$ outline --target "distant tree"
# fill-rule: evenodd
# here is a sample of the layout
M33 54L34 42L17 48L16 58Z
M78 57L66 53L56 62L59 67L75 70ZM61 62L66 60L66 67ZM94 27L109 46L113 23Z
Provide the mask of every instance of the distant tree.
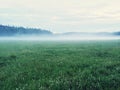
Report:
M38 29L34 28L28 28L20 27L10 26L0 25L0 36L9 36L22 35L32 35L30 34L35 35L50 35L53 33L47 30Z
M120 32L115 32L114 34L116 35L120 35Z

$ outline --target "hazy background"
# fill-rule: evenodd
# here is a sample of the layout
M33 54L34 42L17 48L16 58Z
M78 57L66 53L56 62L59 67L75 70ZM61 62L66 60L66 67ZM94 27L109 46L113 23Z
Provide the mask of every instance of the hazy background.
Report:
M87 32L106 31L118 31L120 27L120 0L0 0L0 24L11 25L19 26L43 28L49 30L50 30L53 32Z

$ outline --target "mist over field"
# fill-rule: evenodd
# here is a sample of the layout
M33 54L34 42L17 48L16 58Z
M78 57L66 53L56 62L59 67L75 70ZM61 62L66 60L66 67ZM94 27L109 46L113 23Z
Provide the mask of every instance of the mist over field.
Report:
M33 36L34 37L29 36L31 37L27 36L28 37L23 36L25 37L0 37L0 40L4 41L5 40L21 40L25 41L23 40L36 41L54 41L55 39L55 41L59 40L60 41L64 41L69 40L70 41L75 40L73 41L78 41L83 40L81 41L90 40L120 40L120 37L116 36L110 36L112 37L108 36L110 37L105 36L107 37L103 36L105 37L93 36L88 37L90 36L86 37L88 36L68 36L70 37L66 36L54 36L50 37L52 36L47 36L43 37L43 36L41 37L37 36L39 37Z
M119 39L120 35L120 34L119 30L118 32L70 32L58 33L54 33L48 30L41 29L37 28L32 28L18 27L12 26L0 25L0 40L110 40Z

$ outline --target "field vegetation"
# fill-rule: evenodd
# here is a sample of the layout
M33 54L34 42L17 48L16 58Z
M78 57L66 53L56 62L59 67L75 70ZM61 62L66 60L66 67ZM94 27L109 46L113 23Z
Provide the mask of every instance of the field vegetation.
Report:
M0 41L0 90L120 90L120 43L119 39L114 41L50 41Z

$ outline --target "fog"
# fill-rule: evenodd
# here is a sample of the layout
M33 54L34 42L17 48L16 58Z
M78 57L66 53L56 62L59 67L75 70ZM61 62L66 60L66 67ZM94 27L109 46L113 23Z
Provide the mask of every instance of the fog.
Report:
M7 40L5 41L10 40L17 40L21 41L22 39L22 41L26 40L31 41L55 41L53 40L62 41L66 41L67 40L71 41L75 40L73 41L79 40L77 41L81 40L79 41L92 40L120 40L120 36L77 36L71 35L67 36L63 35L58 36L60 35L56 36L21 36L7 37L0 37L0 41L4 41Z

